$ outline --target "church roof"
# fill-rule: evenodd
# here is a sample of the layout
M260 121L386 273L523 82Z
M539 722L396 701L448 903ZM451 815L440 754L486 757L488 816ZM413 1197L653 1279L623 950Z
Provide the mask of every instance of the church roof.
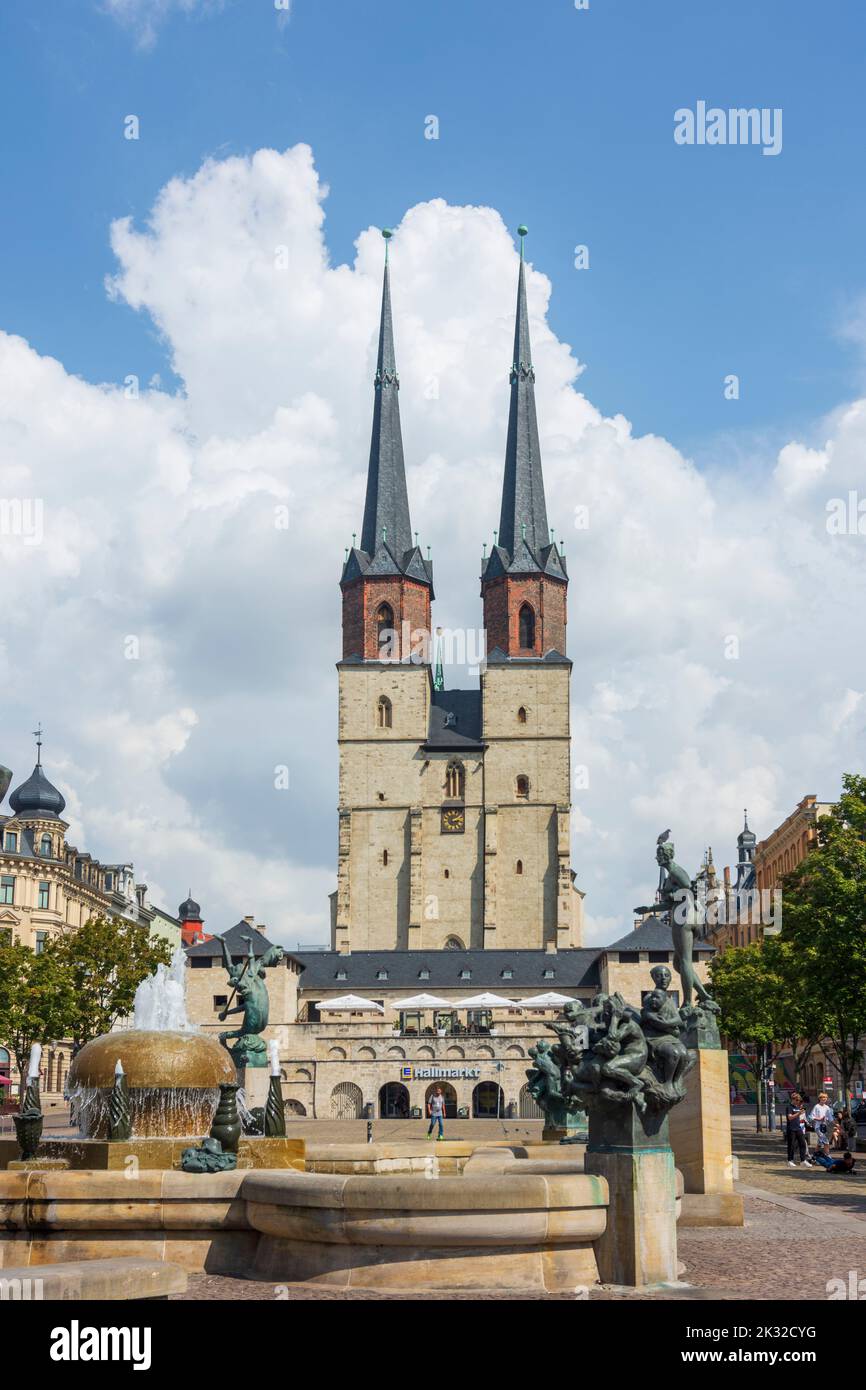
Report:
M482 749L482 718L480 689L456 690L434 690L431 695L427 748L456 749Z

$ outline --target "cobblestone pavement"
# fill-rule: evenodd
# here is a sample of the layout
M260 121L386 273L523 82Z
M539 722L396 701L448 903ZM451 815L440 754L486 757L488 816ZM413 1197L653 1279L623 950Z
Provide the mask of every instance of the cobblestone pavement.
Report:
M733 1135L739 1166L739 1183L745 1190L746 1227L684 1229L678 1234L683 1287L653 1294L655 1299L737 1300L827 1300L829 1280L839 1279L847 1288L852 1271L866 1280L866 1155L860 1155L856 1174L839 1178L819 1170L788 1169L784 1146L776 1137L751 1133L737 1126ZM381 1293L368 1290L339 1291L316 1285L277 1285L205 1275L193 1275L186 1294L173 1296L179 1300L281 1300L466 1301L470 1300L575 1301L575 1294L504 1294L497 1291L398 1293ZM637 1296L619 1291L600 1289L588 1292L591 1301L625 1301Z

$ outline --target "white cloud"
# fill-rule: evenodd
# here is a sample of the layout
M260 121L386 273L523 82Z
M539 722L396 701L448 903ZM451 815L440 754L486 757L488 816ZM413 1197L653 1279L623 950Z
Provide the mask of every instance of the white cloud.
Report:
M6 619L0 641L8 746L0 754L20 774L29 770L28 729L46 722L45 762L69 797L74 836L102 859L130 859L170 909L192 888L215 930L254 910L283 941L326 939L336 859L335 661L340 652L338 579L344 548L361 525L383 243L373 227L360 234L353 265L332 265L324 236L323 189L306 146L205 163L195 176L167 184L143 228L121 219L111 230L118 265L109 292L155 321L184 391L176 397L152 388L131 402L119 388L86 384L15 337L0 335L0 496L44 499L45 544L0 536L0 574ZM528 282L549 516L566 543L571 576L569 642L573 660L573 760L588 769L589 785L575 789L574 861L595 940L621 934L655 886L654 837L672 825L681 861L696 868L709 841L718 866L731 859L744 805L758 834L767 833L808 790L830 798L844 769L862 766L863 618L866 538L828 535L825 501L859 485L866 432L866 402L853 402L820 425L821 446L793 441L745 486L742 473L702 476L667 440L634 436L624 417L606 418L576 389L581 367L545 321L551 281L531 267ZM495 211L432 201L407 210L392 242L394 309L412 518L437 567L436 621L447 628L479 627L478 571L482 544L498 524L517 262L513 239ZM275 790L275 768L289 766L290 789ZM275 527L275 507L289 506L289 530ZM588 508L589 527L575 528L577 507Z
M147 50L155 44L160 28L175 12L190 15L198 12L204 14L213 13L223 8L225 0L101 0L101 8L134 33L138 46Z

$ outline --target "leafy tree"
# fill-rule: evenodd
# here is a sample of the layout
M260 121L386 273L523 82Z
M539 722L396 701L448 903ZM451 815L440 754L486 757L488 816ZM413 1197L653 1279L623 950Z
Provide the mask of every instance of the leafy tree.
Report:
M722 1010L720 1024L724 1034L741 1045L777 1049L782 1043L790 1047L796 1079L799 1086L801 1071L811 1052L828 1030L830 1021L823 996L810 986L816 970L814 954L792 944L780 936L770 936L744 947L729 949L713 960L710 967L715 996Z
M131 1011L136 990L143 979L154 972L159 964L169 964L172 950L164 939L150 937L147 926L120 919L97 919L91 920L64 935L57 946L60 962L71 986L74 1001L66 1033L78 1048L92 1038L109 1031Z
M31 1047L34 1042L45 1044L68 1035L74 1004L72 986L68 973L61 962L58 946L50 941L40 954L27 947L16 943L0 943L0 1039L13 1052L22 1081L25 1077Z
M817 822L817 845L782 882L782 938L803 965L804 990L819 1002L826 1015L826 1039L839 1067L846 1093L861 1055L857 1042L866 1029L866 776L845 775L839 803Z

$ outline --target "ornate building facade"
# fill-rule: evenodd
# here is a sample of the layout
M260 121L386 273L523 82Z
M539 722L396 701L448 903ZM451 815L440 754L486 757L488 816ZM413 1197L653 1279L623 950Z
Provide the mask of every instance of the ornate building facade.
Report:
M411 529L400 420L388 258L386 253L366 499L360 543L348 550L342 573L343 649L338 668L340 753L338 883L331 944L336 950L565 949L581 943L582 898L570 867L570 662L566 653L567 577L565 561L548 528L535 401L523 257L521 249L501 513L496 543L482 561L481 593L488 650L478 689L439 689L431 664L432 565Z

